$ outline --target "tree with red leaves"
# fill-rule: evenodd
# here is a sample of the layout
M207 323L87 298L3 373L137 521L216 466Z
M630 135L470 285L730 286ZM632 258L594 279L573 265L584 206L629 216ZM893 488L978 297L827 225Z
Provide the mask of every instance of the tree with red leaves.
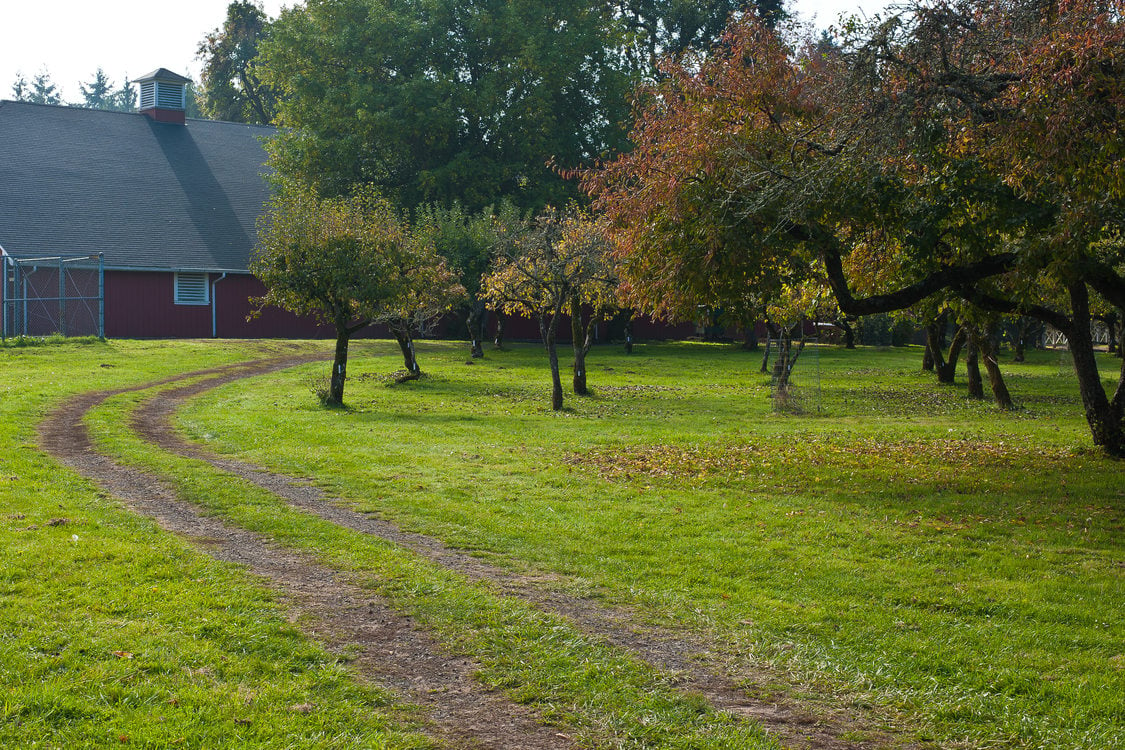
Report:
M1120 125L1125 92L1124 0L1076 0L1060 3L967 0L917 5L874 25L853 24L834 50L790 40L748 18L731 25L724 44L706 56L666 65L666 78L640 94L632 152L586 173L585 185L613 226L613 241L634 302L647 312L677 314L696 304L760 297L767 301L819 268L826 276L843 313L853 315L889 312L942 298L992 311L1027 314L1067 334L1093 440L1113 456L1125 456L1125 369L1112 396L1102 387L1090 333L1091 297L1125 309L1125 138Z

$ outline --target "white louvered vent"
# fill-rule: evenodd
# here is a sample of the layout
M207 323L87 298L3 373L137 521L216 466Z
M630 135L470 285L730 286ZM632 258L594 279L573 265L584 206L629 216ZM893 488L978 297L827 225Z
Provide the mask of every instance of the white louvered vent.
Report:
M177 305L204 305L209 304L209 294L208 275L204 273L186 273L176 272L174 276L174 300Z
M156 82L151 80L140 83L140 109L148 109L156 106Z
M156 83L156 106L168 109L185 109L185 104L184 100L185 92L185 86L158 81Z

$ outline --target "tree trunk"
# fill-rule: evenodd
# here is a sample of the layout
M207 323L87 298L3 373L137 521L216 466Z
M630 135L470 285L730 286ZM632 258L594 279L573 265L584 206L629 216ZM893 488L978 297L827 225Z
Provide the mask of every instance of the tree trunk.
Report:
M346 376L346 371L350 338L352 332L346 324L337 322L336 327L337 336L329 392L325 405L332 406L342 406Z
M1125 307L1119 311L1120 325L1118 335L1117 357L1125 359ZM1123 363L1123 368L1125 368L1125 363Z
M748 318L744 320L742 328L743 338L742 349L745 351L757 351L759 348L759 343L756 331L756 320Z
M776 326L768 320L766 321L767 333L767 341L760 369L761 374L769 372L769 360L771 352L771 347L773 340L779 337L780 333Z
M947 323L947 313L943 312L926 327L926 348L923 360L923 370L932 372L944 361L942 353L945 347L945 338Z
M504 336L507 317L504 313L497 311L496 314L496 321L494 341L494 348L500 350L503 346Z
M482 341L484 334L484 328L486 308L483 301L476 300L470 304L468 317L466 321L471 343L471 358L484 358Z
M539 325L542 339L548 355L552 379L552 392L551 396L552 410L561 410L563 405L563 395L556 342L558 321L561 311L561 301L548 322L543 315L539 315Z
M1030 319L1025 316L1019 316L1016 321L1016 333L1014 347L1014 361L1020 363L1025 362L1025 355L1026 341L1030 327Z
M1112 311L1104 317L1105 323L1107 327L1107 337L1108 343L1107 354L1118 354L1118 343L1117 326L1119 321L1116 311ZM1121 322L1125 325L1125 320Z
M417 361L412 337L408 331L397 330L394 334L399 345L404 361L404 366L409 375L404 379L417 379L421 374L420 368Z
M577 295L572 295L570 299L570 313L572 340L572 347L574 356L573 367L572 389L575 395L582 396L588 395L585 362L585 358L587 350L584 327L582 323L581 312L581 304Z
M624 350L626 354L632 354L634 342L633 333L633 313L630 311L626 320L624 328L625 337Z
M979 399L984 399L983 382L980 370L978 356L979 352L978 343L978 337L975 331L970 336L966 358L966 366L968 386L968 393L970 398Z
M928 340L931 351L934 356L934 363L939 383L951 384L955 382L955 372L958 359L967 337L966 326L960 326L950 344L948 353L944 359L936 338L932 335L933 331L928 331Z
M1086 416L1095 444L1100 446L1110 455L1120 458L1125 457L1125 429L1123 425L1123 411L1125 407L1125 365L1122 369L1122 376L1112 402L1107 396L1101 382L1091 336L1088 290L1083 282L1076 282L1067 286L1073 313L1072 324L1066 333L1076 372Z
M928 372L933 372L935 368L935 362L932 349L929 340L928 329L923 355L922 370Z
M841 317L834 322L834 325L841 329L844 333L845 343L845 349L856 349L855 334L854 329L845 318Z
M998 364L998 347L997 338L994 331L979 337L976 342L985 366L996 405L1003 410L1013 410L1014 405Z

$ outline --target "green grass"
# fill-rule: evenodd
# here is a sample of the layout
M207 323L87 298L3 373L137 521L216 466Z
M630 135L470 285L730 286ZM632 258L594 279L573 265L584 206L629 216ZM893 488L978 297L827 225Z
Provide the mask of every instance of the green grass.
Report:
M427 747L431 745L410 726L417 720L392 705L385 692L357 684L335 658L309 642L287 622L270 593L231 566L221 565L126 510L84 480L61 468L34 447L34 426L53 405L68 394L91 389L119 387L172 374L277 353L279 345L182 342L176 344L84 341L0 348L5 376L0 390L0 648L0 747L219 747L246 746L284 748Z
M557 574L564 589L632 608L637 619L695 631L734 671L765 665L771 682L753 689L815 702L828 694L845 706L871 706L907 737L966 747L1112 748L1125 745L1125 468L1091 449L1069 364L1056 353L1035 353L1028 364L1004 366L1020 410L1007 415L919 372L920 350L805 351L797 375L799 412L776 413L757 357L718 344L646 345L631 356L599 347L589 359L591 398L568 397L566 411L551 413L545 359L539 347L518 347L469 363L462 344L420 344L423 380L393 387L384 376L398 366L393 343L355 345L344 410L323 410L309 390L327 365L312 365L225 386L190 403L179 418L183 431L213 448L315 480L355 504L518 571ZM265 591L122 509L32 448L34 423L66 393L137 382L264 354L257 343L85 343L0 348L7 376L0 388L0 501L0 664L4 687L0 745L79 747L112 744L215 746L224 742L280 747L425 746L404 714L291 629ZM419 620L454 650L478 658L482 677L593 744L639 747L767 747L754 729L720 716L628 657L561 622L405 552L284 508L268 495L197 462L154 452L129 436L127 414L145 393L116 397L90 418L102 444L175 480L186 494L217 513L335 565Z
M275 496L198 461L157 452L129 432L128 420L137 403L152 394L132 393L116 397L92 413L88 420L102 447L128 462L170 477L186 498L215 514L286 545L316 556L326 565L351 572L358 581L434 632L451 651L469 656L480 664L479 678L489 687L505 689L513 699L535 708L544 719L568 731L587 746L624 748L747 749L776 747L757 727L716 712L698 697L676 692L667 676L585 634L558 616L544 613L517 599L500 596L487 585L475 584L420 557L376 538L351 531L290 508Z
M796 692L832 690L846 701L879 706L921 738L980 746L1108 748L1125 744L1125 592L1121 533L1125 523L1125 470L1091 449L1072 374L1058 353L1035 353L1027 365L1005 365L1020 410L1007 415L919 372L920 350L806 352L798 374L800 414L775 413L756 357L717 345L648 345L632 356L596 349L589 362L593 398L569 398L566 412L550 413L543 353L533 346L494 354L469 366L459 345L430 343L419 350L426 380L390 388L382 377L395 360L364 353L391 353L390 344L361 346L352 360L346 411L318 408L304 384L322 368L309 367L226 387L194 402L181 416L184 430L214 448L316 480L360 507L519 569L561 573L571 589L633 607L641 618L697 631L714 642L733 666L762 663L788 674Z

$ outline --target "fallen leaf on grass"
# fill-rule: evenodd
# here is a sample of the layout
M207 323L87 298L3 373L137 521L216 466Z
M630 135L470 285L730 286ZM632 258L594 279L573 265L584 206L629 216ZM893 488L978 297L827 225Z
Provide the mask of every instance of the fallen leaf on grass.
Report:
M46 525L53 527L64 525L70 523L69 519L61 517L57 518L53 518L47 521Z
M123 659L134 659L134 654L130 652L126 651L113 651L112 654L117 657Z
M290 706L289 710L292 712L306 714L310 712L313 708L311 704L307 703L303 703Z

